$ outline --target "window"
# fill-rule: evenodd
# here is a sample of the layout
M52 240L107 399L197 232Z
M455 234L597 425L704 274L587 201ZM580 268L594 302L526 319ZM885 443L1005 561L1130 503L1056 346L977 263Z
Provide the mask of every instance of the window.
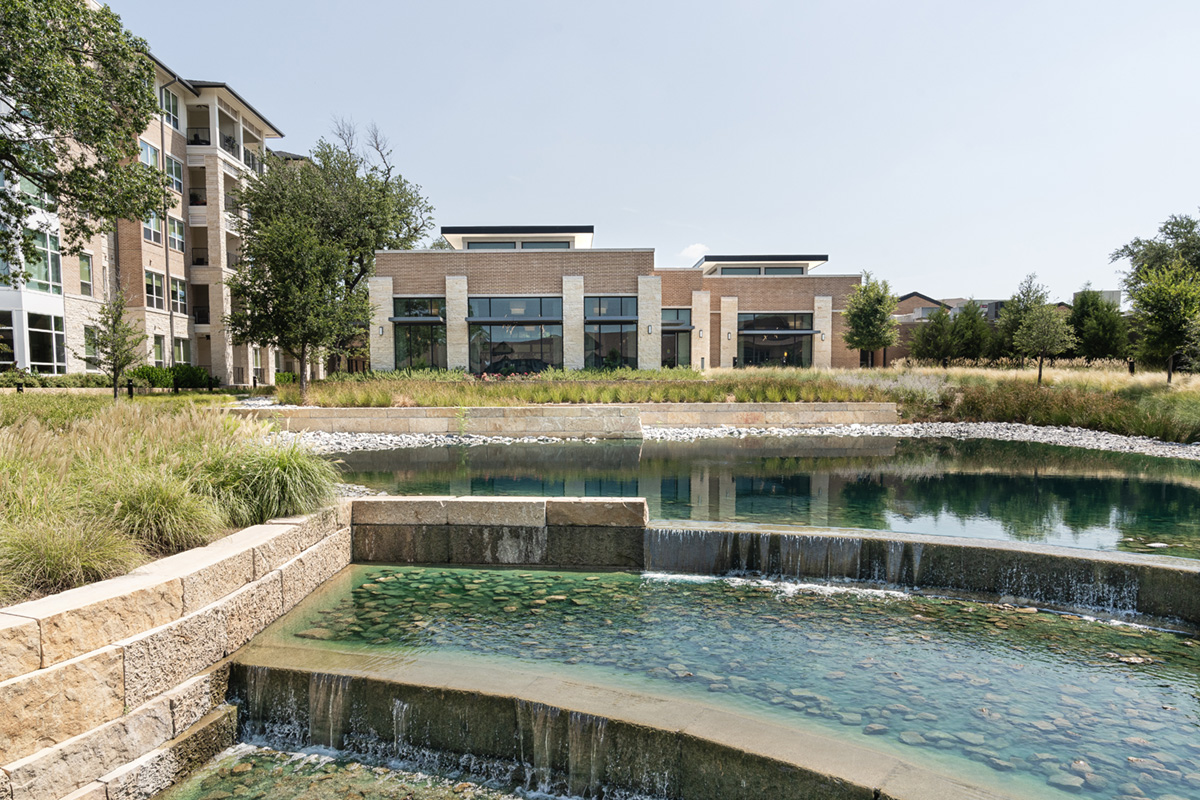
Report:
M477 241L475 242L467 242L465 247L469 250L516 250L516 241Z
M30 206L44 210L55 210L55 200L50 194L28 178L21 176L18 182L20 190L25 196Z
M595 324L584 324L585 367L592 368L614 369L622 367L637 368L637 323L625 323Z
M148 241L158 244L162 244L162 222L157 212L152 212L149 216L143 223L143 238Z
M559 249L570 249L570 241L523 241L520 248L524 250Z
M165 337L162 335L155 335L153 338L153 353L154 365L160 367L164 367Z
M614 317L637 318L637 298L630 296L621 297L585 297L584 308L584 319L596 319Z
M723 276L733 276L760 275L760 267L722 267L719 273Z
M539 372L548 368L561 368L563 364L562 324L536 324L473 324L469 326L469 358L471 371L477 373L520 373ZM561 300L559 299L559 309L561 314Z
M180 220L168 217L168 244L171 248L181 252L185 250L184 227L184 222Z
M666 326L674 327L691 326L691 309L669 308L664 308L662 311L662 324Z
M174 343L174 362L180 364L191 364L191 359L190 340L183 338L175 338Z
M661 362L663 368L682 367L691 367L690 353L691 337L690 331L669 331L662 334Z
M170 291L171 311L187 315L187 301L186 282L182 279L172 278L170 282Z
M93 296L93 260L91 254L84 253L79 256L80 293L85 296Z
M780 276L805 275L805 268L801 266L786 266L772 267L768 266L763 268L763 275L769 275Z
M439 324L396 324L394 328L395 350L395 369L426 369L430 368L445 369L447 364L446 355L446 326Z
M787 366L810 367L812 362L812 327L813 317L812 313L762 312L738 314L738 366Z
M140 150L140 160L142 164L155 169L159 169L159 153L158 149L144 141L139 140Z
M160 309L165 309L164 294L163 276L149 271L145 271L145 305L149 308Z
M561 297L484 297L468 299L468 316L480 321L489 320L529 320L562 321L562 301Z
M165 119L174 129L179 130L179 98L175 93L164 87L160 89L160 105Z
M62 317L30 313L28 317L29 359L29 369L34 372L53 374L66 373L64 321Z
M35 255L27 266L30 276L26 284L30 289L62 295L61 266L61 259L58 236L38 231L29 231L33 237L35 245Z
M768 312L764 313L738 313L738 331L776 331L789 332L794 330L805 331L811 331L813 317L812 313L789 313Z
M169 156L165 156L166 168L166 172L170 179L171 183L171 188L182 194L183 190L183 163Z
M393 298L393 317L416 317L436 319L444 319L444 298Z
M84 353L85 367L87 371L99 371L100 366L96 339L98 332L96 327L84 326Z
M15 365L15 338L13 324L13 312L9 310L0 310L0 372L12 369Z

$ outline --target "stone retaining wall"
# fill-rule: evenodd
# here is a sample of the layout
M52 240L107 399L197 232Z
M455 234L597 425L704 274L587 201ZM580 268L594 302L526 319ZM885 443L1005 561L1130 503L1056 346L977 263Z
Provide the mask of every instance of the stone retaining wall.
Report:
M455 408L345 408L233 409L230 413L273 421L285 430L307 430L338 433L432 434L461 434L492 436L546 436L564 438L642 438L642 426L669 427L809 427L838 424L893 424L898 421L897 406L892 403L651 403L632 405L614 404Z
M229 673L226 658L350 561L349 504L345 503L304 517L277 519L235 533L208 546L145 565L131 574L0 610L0 800L139 800L150 797L233 742L236 725L234 708L225 704Z

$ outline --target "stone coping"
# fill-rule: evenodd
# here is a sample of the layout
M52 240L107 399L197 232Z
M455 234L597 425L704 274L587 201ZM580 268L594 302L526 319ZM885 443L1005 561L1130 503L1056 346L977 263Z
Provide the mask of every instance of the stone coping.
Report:
M344 713L368 704L389 709L387 715L359 721L357 740L368 730L391 721L394 728L372 731L378 738L392 746L405 735L395 730L392 708L397 701L407 704L407 731L420 730L433 740L408 744L475 756L536 761L539 755L522 741L522 705L544 718L585 718L592 727L602 722L606 763L594 764L592 753L571 753L571 736L559 736L552 750L566 749L563 760L601 777L637 777L639 764L615 762L645 758L645 752L675 754L675 763L654 765L669 796L699 800L737 796L806 796L826 798L891 798L895 800L1012 800L1017 796L986 787L982 782L995 776L980 769L980 783L913 764L897 755L829 734L791 727L683 698L654 695L493 665L471 665L454 658L374 656L366 669L360 654L266 642L252 644L234 659L231 692L245 699L246 667L290 674L283 679L293 694L309 686L312 676L342 676L352 678ZM471 752L472 745L487 742L510 752ZM349 731L349 720L322 719L321 725ZM312 698L298 697L304 719ZM452 723L440 726L436 718L452 716ZM242 708L246 718L256 716L257 709ZM261 670L255 677L260 692L264 678ZM584 750L593 742L577 735ZM628 785L621 788L645 791L647 786Z
M104 777L156 753L115 797L137 800L152 795L179 775L187 753L209 752L198 741L227 746L232 740L232 722L224 717L212 719L201 728L217 730L211 737L187 732L224 703L228 669L213 671L215 666L351 561L350 502L343 502L305 516L282 518L238 531L207 546L149 563L127 575L0 609L0 759L0 800L59 800L98 781L111 792L114 784ZM169 744L185 734L193 738Z

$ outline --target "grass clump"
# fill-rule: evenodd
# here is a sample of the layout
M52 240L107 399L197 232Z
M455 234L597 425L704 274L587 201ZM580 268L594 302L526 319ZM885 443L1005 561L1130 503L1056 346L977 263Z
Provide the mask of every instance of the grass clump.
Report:
M38 405L6 404L12 421L0 430L0 602L47 593L124 573L146 559L180 552L209 542L234 528L313 510L332 499L337 470L323 458L292 445L273 440L264 424L225 415L179 397L169 402L121 402L96 408L89 402L77 404L75 418L64 412L49 416Z

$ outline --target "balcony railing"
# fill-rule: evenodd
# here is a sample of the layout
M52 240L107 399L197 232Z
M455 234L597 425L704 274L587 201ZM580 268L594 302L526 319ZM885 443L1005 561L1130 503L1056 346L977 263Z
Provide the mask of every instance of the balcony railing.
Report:
M222 133L220 136L220 147L237 158L239 153L239 146L236 137Z
M227 267L232 270L236 269L243 264L243 260L239 254L229 254L227 258Z
M187 141L188 145L203 146L211 145L211 140L210 129L206 127L189 127L187 130Z
M195 188L193 189L189 189L189 205L194 206L207 206L207 192L205 188Z
M237 213L238 209L237 199L231 194L228 192L224 194L224 205L223 207L226 212L233 213Z
M202 325L210 324L210 308L207 306L197 306L193 308L193 319L195 324Z
M263 166L256 153L247 148L243 148L243 163L254 172L261 174L263 170Z
M207 248L192 248L191 253L191 264L194 266L208 266L209 264Z

